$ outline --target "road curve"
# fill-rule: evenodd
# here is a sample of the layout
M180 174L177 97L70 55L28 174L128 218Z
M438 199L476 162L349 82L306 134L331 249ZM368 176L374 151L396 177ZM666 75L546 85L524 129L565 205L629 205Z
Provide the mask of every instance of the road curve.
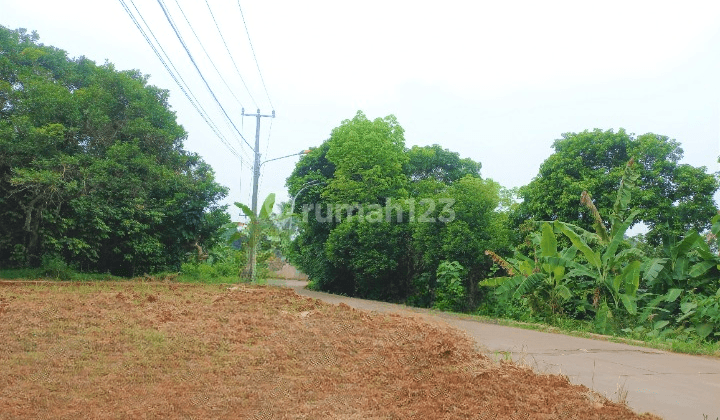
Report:
M720 359L708 357L679 354L630 345L503 326L451 314L394 304L353 298L313 291L305 289L307 282L291 280L271 280L269 284L292 288L299 294L334 304L344 303L354 308L380 312L391 312L443 321L464 331L475 339L480 348L492 357L501 357L509 351L514 361L532 366L539 372L566 374L572 383L584 385L617 401L619 392L627 391L627 403L636 413L650 412L669 420L715 420L720 418Z

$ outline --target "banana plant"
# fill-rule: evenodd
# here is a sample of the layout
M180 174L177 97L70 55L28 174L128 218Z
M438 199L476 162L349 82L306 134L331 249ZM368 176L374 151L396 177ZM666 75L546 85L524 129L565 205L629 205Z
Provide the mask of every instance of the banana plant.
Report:
M540 235L535 237L536 253L535 260L516 252L513 258L506 260L491 251L484 252L497 263L504 268L508 276L492 278L481 281L479 286L496 287L496 294L515 299L530 293L544 299L550 306L553 314L560 310L562 304L570 299L573 294L567 286L568 278L566 274L577 252L577 248L573 246L559 252L556 236L550 223L545 222L541 226Z
M574 278L590 278L595 286L597 296L604 291L611 296L616 308L622 303L629 314L637 314L637 292L640 280L641 264L644 256L639 249L626 245L625 234L634 221L639 212L628 210L632 191L638 178L638 174L634 167L633 159L626 165L613 208L609 217L610 225L609 231L587 191L581 194L581 203L589 209L594 219L594 233L587 231L572 224L554 221L553 226L556 231L565 235L578 250L583 258L576 258L567 277ZM599 302L597 297L593 303L596 309Z
M717 302L720 297L720 255L717 255L718 235L720 231L720 214L713 217L711 231L704 237L695 231L689 231L679 243L667 243L663 248L663 256L646 260L644 272L649 291L645 296L651 299L639 317L642 322L653 321L653 329L659 329L673 323L680 325L688 321L699 336L704 339L714 331L720 337L720 312L718 312Z
M249 253L248 258L249 270L252 282L257 282L256 265L257 246L264 233L269 229L272 224L271 217L275 201L275 194L271 193L265 199L260 209L259 214L255 214L250 207L242 203L236 202L234 204L241 209L244 214L250 219L248 243L247 247ZM238 239L233 236L232 240Z

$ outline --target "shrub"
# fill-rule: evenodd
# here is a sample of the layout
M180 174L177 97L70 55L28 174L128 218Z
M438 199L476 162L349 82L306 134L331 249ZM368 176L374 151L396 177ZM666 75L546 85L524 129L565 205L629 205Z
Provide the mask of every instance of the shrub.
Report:
M465 290L462 284L461 274L464 270L463 266L457 261L447 262L449 261L442 261L437 270L437 279L436 296L434 308L445 311L460 311L463 309L465 297Z

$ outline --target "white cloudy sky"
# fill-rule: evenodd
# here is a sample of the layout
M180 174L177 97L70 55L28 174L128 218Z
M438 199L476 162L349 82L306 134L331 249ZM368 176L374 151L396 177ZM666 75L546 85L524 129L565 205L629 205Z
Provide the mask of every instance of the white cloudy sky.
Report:
M332 129L361 109L371 118L394 114L406 131L407 146L437 143L483 164L482 174L510 187L525 185L538 173L539 164L550 155L552 142L566 132L624 127L630 133L656 132L679 140L685 151L684 162L718 172L720 149L720 2L706 1L454 1L334 1L242 0L241 4L270 99L266 95L248 44L236 0L207 0L245 82L245 88L222 43L204 0L163 0L205 77L245 138L253 143L256 120L241 117L241 103L249 113L259 107L265 115L275 108L277 119L263 118L260 148L264 160L322 144ZM243 147L244 163L229 153L183 96L117 0L0 0L0 25L39 31L41 42L102 62L109 60L119 69L138 69L151 76L150 83L170 90L173 109L190 135L185 147L202 155L215 169L218 181L232 189L227 202L251 200L251 151ZM225 136L241 148L171 30L157 1L134 0L140 12L181 74ZM260 195L276 192L280 199L288 199L284 185L297 157L264 164ZM180 6L233 94L222 83L176 5Z

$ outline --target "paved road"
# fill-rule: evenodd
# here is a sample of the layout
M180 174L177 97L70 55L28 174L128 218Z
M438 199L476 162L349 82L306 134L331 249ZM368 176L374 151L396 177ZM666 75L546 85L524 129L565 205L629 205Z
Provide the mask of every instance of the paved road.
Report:
M669 420L715 420L720 417L720 360L715 358L677 354L647 348L596 340L508 327L428 310L387 303L352 298L306 290L306 282L287 280L270 283L293 288L300 294L335 304L342 302L355 308L381 312L393 312L441 320L470 334L489 355L502 358L502 352L511 352L513 360L530 365L539 372L560 373L568 376L571 382L584 385L617 401L618 386L627 391L627 403L637 412L650 412Z

